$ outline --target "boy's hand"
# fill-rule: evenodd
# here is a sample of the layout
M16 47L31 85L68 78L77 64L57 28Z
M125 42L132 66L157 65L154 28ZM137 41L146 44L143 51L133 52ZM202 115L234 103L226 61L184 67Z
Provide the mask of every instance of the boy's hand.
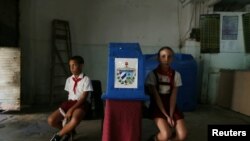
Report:
M68 110L65 116L65 118L69 119L67 120L71 119L73 111L72 110Z

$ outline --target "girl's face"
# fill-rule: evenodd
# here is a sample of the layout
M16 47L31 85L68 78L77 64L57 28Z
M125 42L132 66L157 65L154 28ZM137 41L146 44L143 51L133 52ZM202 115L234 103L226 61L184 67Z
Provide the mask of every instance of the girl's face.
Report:
M161 51L160 50L159 58L158 58L161 64L166 65L170 65L173 59L173 52L171 50L165 49Z
M81 73L81 71L82 65L77 63L78 62L74 60L70 60L69 63L70 70L72 74L77 75Z

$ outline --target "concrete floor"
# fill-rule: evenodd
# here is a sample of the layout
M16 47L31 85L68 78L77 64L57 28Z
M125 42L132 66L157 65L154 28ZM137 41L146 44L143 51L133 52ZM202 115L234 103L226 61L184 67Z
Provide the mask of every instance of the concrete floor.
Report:
M46 121L47 117L51 111L47 110L48 108L35 107L31 108L27 108L20 112L7 112L0 115L0 141L48 141L56 130L49 127ZM187 126L189 134L188 141L207 141L207 124L250 124L250 117L228 110L219 107L213 106L203 105L199 105L195 111L189 112L184 113ZM101 141L101 122L100 118L95 120L87 120L82 122L77 128L77 134L74 141ZM143 119L142 124L142 141L146 141L152 135L157 132L157 129L152 121L147 119Z

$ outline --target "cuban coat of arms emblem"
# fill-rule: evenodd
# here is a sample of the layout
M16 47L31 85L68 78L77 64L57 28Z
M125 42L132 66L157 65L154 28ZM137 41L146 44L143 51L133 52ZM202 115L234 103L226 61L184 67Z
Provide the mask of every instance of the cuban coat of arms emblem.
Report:
M115 58L115 88L137 88L138 66L138 61L137 59L127 58Z

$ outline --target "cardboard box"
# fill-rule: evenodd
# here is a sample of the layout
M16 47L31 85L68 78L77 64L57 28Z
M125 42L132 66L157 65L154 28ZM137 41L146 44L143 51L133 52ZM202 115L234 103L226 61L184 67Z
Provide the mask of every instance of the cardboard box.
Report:
M250 71L236 71L234 77L234 85L232 99L232 110L239 112L246 115L250 116L250 84L249 86L250 78Z
M220 76L219 81L218 94L216 100L216 104L222 107L227 108L231 108L232 100L233 91L234 83L234 72L236 71L232 70L227 70L223 69L225 70L220 70Z

